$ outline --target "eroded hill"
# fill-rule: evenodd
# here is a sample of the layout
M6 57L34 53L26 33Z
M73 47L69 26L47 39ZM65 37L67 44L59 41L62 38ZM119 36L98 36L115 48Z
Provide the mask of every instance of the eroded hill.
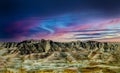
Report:
M17 70L22 67L26 72L29 71L48 69L52 69L54 71L62 69L61 71L64 73L64 71L67 71L67 69L71 69L71 70L75 69L77 73L81 72L86 73L93 73L92 71L95 71L99 73L119 73L120 59L120 43L114 42L115 43L109 42L105 42L87 41L83 42L79 41L73 42L56 42L49 40L45 40L41 39L43 40L28 40L20 42L1 42L0 45L0 63L1 71L5 71L5 69L15 71L20 72ZM102 69L105 67L107 71L111 71L109 72L105 72L105 69ZM114 68L115 66L116 70L112 68ZM101 66L102 64L103 68ZM40 71L37 72L40 73ZM91 69L89 69L90 67ZM90 71L88 70L92 70ZM75 73L74 71L73 73ZM54 68L55 67L57 68Z

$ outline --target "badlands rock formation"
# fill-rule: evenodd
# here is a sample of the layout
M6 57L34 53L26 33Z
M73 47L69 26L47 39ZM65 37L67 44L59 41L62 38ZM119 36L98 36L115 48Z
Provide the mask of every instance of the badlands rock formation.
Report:
M18 70L15 68L21 68L21 65L24 69L28 69L25 71L30 71L31 69L31 67L34 67L36 71L36 67L35 66L37 66L40 65L37 69L39 70L39 67L44 67L47 69L48 69L49 65L52 66L49 64L54 64L56 65L60 64L59 66L64 69L66 69L70 67L75 68L73 67L77 67L77 72L81 69L80 71L84 73L92 73L92 68L90 72L86 72L83 70L87 70L85 68L89 67L90 65L93 69L97 67L93 67L91 66L103 65L118 66L119 68L120 64L120 43L114 42L101 42L91 41L87 41L81 42L83 41L67 42L55 42L50 40L46 40L42 39L43 40L27 40L20 42L0 42L0 67L3 68L9 67L10 71L12 69ZM81 67L76 65L81 65L86 66L82 68L78 68ZM111 72L115 73L113 72L117 73L118 72L112 71ZM44 64L44 63L46 64L43 66L41 66ZM100 70L101 71L103 68L100 69ZM47 63L48 63L48 65L46 65ZM31 65L36 65L34 66L33 66ZM18 67L17 65L18 63ZM51 66L50 68L52 68ZM41 72L37 72L39 73ZM104 71L103 73L105 73ZM64 68L65 67L67 68Z

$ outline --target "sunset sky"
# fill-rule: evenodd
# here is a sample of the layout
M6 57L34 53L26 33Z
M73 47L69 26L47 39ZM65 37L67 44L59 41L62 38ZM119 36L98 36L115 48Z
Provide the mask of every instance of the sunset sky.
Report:
M43 39L57 41L74 41L79 40L84 41L88 40L105 41L120 42L120 0L0 0L0 41L19 41L32 39L36 39L38 40Z

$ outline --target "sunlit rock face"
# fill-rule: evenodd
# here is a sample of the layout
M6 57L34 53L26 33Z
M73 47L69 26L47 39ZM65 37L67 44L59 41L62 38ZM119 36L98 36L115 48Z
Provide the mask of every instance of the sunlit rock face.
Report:
M32 72L41 73L43 72L44 73L48 71L50 73L50 72L52 73L56 72L59 73L59 71L63 73L69 73L69 71L72 73L80 73L78 72L87 73L93 72L104 73L120 73L118 72L120 69L120 48L119 50L120 45L119 45L120 43L105 42L87 41L83 41L85 42L80 41L68 42L55 42L50 40L46 40L42 39L43 40L27 40L20 42L1 42L0 45L0 65L2 73L5 73L6 71L15 73L16 72L20 73L21 70L25 72L26 73ZM116 70L113 69L115 68ZM91 69L88 69L89 68Z

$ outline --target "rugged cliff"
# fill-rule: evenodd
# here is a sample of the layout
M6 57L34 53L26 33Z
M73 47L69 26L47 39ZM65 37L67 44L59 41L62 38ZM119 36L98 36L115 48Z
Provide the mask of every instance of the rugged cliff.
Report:
M32 53L32 58L36 58L37 59L42 58L46 58L52 55L53 54L55 54L55 52L59 52L59 58L58 56L59 60L61 56L63 58L69 59L68 55L69 53L70 59L75 58L75 60L84 59L100 59L105 60L109 58L109 60L111 60L113 56L116 56L111 54L116 54L114 53L119 51L117 51L119 48L119 43L104 42L88 41L83 42L79 41L71 42L55 42L50 40L46 40L42 39L43 40L27 40L20 42L1 42L0 44L1 50L6 49L6 51L4 52L0 51L3 53L0 55L7 55L16 54L16 56L21 55L31 55ZM101 57L103 58L100 58Z
M119 48L119 43L102 42L90 41L83 42L79 41L73 42L54 42L50 40L45 40L41 39L43 40L28 40L20 42L1 42L0 45L1 48L6 48L8 49L8 53L10 53L14 50L11 50L11 48L16 48L15 50L20 52L18 53L22 55L26 54L37 53L47 52L45 53L50 52L58 51L60 52L64 51L64 52L66 51L79 50L83 49L88 50L90 50L88 51L97 49L104 52L114 51L116 48Z
M51 68L52 63L57 67L61 66L61 68L65 66L70 67L76 67L76 69L79 69L79 66L76 65L84 65L89 67L88 68L87 68L85 66L85 71L84 71L84 67L82 73L86 72L87 70L88 72L89 73L89 69L88 69L90 67L94 68L95 66L104 65L109 65L120 66L120 43L118 42L103 42L91 41L87 41L81 42L83 41L64 42L55 42L50 40L46 40L42 39L43 40L27 40L20 42L0 42L0 67L12 66L14 66L9 68L19 68L22 64L29 72L31 67L39 66L39 70L42 67L46 66L46 70L48 66L49 67ZM64 65L64 66L61 65L65 64ZM75 64L76 66L73 65ZM60 65L58 66L55 65ZM93 71L95 70L90 70ZM28 67L29 65L29 69ZM110 73L110 71L108 72ZM33 66L34 65L36 66Z

